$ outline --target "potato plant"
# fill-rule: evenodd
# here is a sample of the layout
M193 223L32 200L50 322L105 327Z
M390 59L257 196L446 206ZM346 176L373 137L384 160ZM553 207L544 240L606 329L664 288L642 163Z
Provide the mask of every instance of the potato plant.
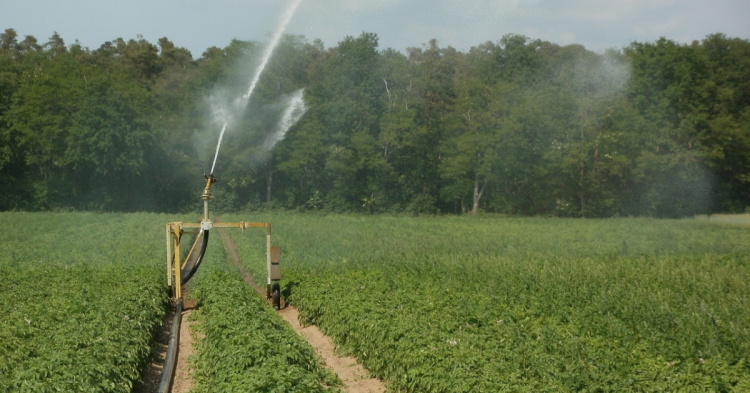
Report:
M153 335L162 323L166 308L166 289L163 255L163 216L147 214L31 213L1 213L0 218L10 230L5 232L5 241L0 242L0 362L0 392L129 392L149 359Z
M223 250L213 249L199 275L190 283L192 296L198 300L196 319L198 323L196 336L200 337L193 365L196 385L192 392L196 393L211 392L340 392L335 386L340 384L336 377L320 365L313 349L288 326L262 298L257 292L240 278L237 270L224 257Z
M356 355L375 375L385 380L394 391L414 392L593 391L750 391L750 245L746 227L717 225L695 220L616 219L596 220L442 217L372 217L277 214L259 218L274 222L274 240L285 249L282 263L284 295L299 307L304 323L314 323L334 338L340 351ZM242 253L253 253L250 235L233 235ZM263 258L249 258L249 269L264 276Z

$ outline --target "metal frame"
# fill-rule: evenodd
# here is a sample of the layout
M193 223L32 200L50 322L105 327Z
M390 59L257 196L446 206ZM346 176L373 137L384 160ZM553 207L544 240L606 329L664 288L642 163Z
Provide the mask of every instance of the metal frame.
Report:
M214 175L206 176L206 186L202 195L204 203L204 213L201 222L171 222L166 224L166 242L167 254L166 258L167 268L167 282L172 292L173 299L180 302L182 298L182 282L181 273L195 249L198 242L198 237L183 261L181 260L180 249L182 236L186 233L200 233L216 228L238 228L243 231L249 228L266 228L267 297L271 297L272 282L280 279L280 273L274 275L272 280L272 266L279 264L281 251L280 247L271 247L271 223L267 222L211 222L209 215L208 202L211 198L210 187L216 180ZM278 267L274 269L274 273L278 272Z

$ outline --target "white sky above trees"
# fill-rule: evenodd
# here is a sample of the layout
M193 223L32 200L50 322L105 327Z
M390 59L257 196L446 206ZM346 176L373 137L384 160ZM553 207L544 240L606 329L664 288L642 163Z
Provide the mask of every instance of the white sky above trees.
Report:
M663 37L685 44L714 33L723 33L730 37L750 39L750 0L741 0L303 0L286 33L304 35L310 42L319 37L327 47L335 46L346 36L357 36L364 31L376 33L380 39L380 49L391 48L402 51L408 47L419 47L435 38L440 47L452 46L462 52L487 41L497 41L505 34L516 33L562 45L577 43L591 50L620 49L634 41L651 42ZM127 40L140 36L155 44L159 38L166 37L177 46L189 49L195 59L211 46L226 47L232 39L267 41L291 0L138 0L118 1L86 0L0 0L0 31L10 28L15 29L21 41L26 35L33 35L41 45L56 31L69 46L77 40L85 47L96 49L105 42L119 38Z

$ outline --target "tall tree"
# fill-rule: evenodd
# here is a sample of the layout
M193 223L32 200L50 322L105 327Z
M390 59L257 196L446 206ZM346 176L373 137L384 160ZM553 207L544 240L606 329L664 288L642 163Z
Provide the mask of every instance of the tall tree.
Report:
M410 143L403 149L402 157L407 158L396 165L404 180L402 186L411 197L408 209L416 213L437 211L440 193L441 177L438 169L440 160L439 146L444 136L445 120L455 96L454 78L459 62L459 53L452 47L440 48L437 41L432 39L425 48L408 48L408 58L414 69L415 75L413 86L414 93L418 99L414 106L415 114L414 128L410 136Z
M677 216L707 212L711 204L712 178L706 167L707 150L702 137L707 127L707 106L711 99L712 82L708 79L706 58L696 48L662 38L653 44L634 43L625 51L632 63L632 82L629 87L629 98L649 122L650 126L641 137L645 142L643 151L636 162L636 173L641 175L637 185L640 190L640 205L646 209L640 213L661 216Z
M716 175L717 188L714 209L721 211L743 211L746 207L746 201L750 199L750 157L747 153L750 149L750 41L737 38L729 38L722 34L712 34L703 40L700 48L705 55L708 63L709 78L714 87L709 101L707 126L701 139L706 148L706 156L710 166Z

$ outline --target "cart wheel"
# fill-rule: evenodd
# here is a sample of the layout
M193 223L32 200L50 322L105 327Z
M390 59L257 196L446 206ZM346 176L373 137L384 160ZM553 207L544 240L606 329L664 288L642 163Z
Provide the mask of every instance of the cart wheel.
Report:
M274 309L279 310L280 308L280 286L278 283L274 283L272 287L272 302Z

